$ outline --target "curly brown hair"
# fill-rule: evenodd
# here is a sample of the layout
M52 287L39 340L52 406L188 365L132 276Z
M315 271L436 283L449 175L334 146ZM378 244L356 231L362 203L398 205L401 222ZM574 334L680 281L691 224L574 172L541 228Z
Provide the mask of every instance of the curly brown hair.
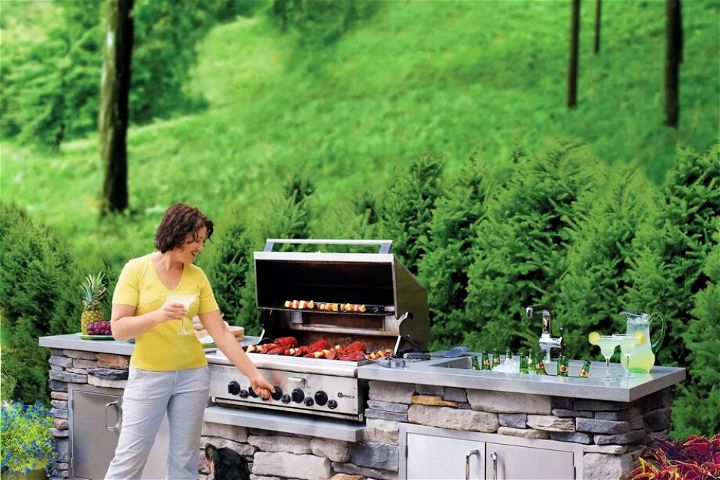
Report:
M155 242L155 247L162 253L169 251L182 246L187 236L192 235L193 241L197 241L199 230L204 226L207 230L206 239L210 239L213 232L213 222L198 209L194 207L184 204L175 204L167 209L156 231Z

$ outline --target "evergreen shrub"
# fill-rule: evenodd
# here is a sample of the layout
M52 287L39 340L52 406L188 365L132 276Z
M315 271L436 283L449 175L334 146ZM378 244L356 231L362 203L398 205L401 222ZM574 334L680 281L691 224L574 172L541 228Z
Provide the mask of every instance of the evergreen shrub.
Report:
M468 158L460 172L443 190L436 203L429 226L429 236L422 239L427 243L422 247L427 252L419 264L419 279L427 288L434 348L444 348L462 340L464 311L468 280L467 275L470 259L468 252L472 246L474 229L485 213L485 202L495 183L494 173L487 163L477 152Z
M673 437L680 438L697 433L710 436L720 432L720 353L719 349L720 327L720 218L716 222L718 227L715 236L714 248L706 259L703 272L709 280L707 286L695 296L695 307L692 312L694 319L690 322L684 338L689 354L686 360L679 362L689 368L690 380L679 388L680 395L675 400L672 413L673 425Z
M690 151L681 152L674 167L669 173L663 193L663 200L655 227L640 229L635 241L636 253L630 273L630 283L626 303L628 309L649 312L656 311L662 314L669 326L664 345L659 352L657 364L686 364L688 353L683 337L691 320L695 294L704 289L709 279L703 272L703 265L709 252L718 247L718 243L712 239L717 219L720 214L720 145L716 145L705 154L700 154Z
M81 309L77 289L67 287L80 284L80 276L66 246L51 229L31 220L14 206L1 205L0 210L0 239L5 247L0 254L0 311L2 315L2 359L4 367L17 381L12 397L32 404L37 398L47 402L47 349L38 346L38 337L46 335L63 334L77 331Z
M0 420L0 434L2 438L2 451L0 465L4 479L6 471L12 474L24 474L34 470L47 469L56 457L55 442L50 430L52 426L52 419L47 408L38 402L33 405L26 405L20 402L8 402L2 404Z
M439 154L424 154L417 157L410 165L407 171L397 172L388 190L381 210L382 236L393 241L392 251L410 272L417 275L419 262L426 253L431 222L435 203L441 192L441 178L444 160Z
M608 178L596 191L580 200L588 204L577 209L575 216L569 227L570 238L565 270L558 282L558 298L555 312L558 322L564 326L565 354L572 358L580 358L587 356L590 346L586 338L591 331L598 331L605 334L625 332L626 322L619 314L623 309L624 301L632 260L635 254L632 245L636 232L658 214L654 206L660 199L657 190L642 173L625 167L609 173ZM596 348L597 359L602 358Z
M536 348L541 329L539 319L525 319L525 307L532 304L556 305L558 281L565 270L566 251L571 240L570 227L584 205L577 200L594 188L598 164L575 144L561 144L552 148L544 155L522 159L513 167L507 182L488 199L485 218L477 225L471 252L472 262L468 271L469 280L465 315L459 328L465 335L464 342L473 349L504 348L508 345L515 349L522 344Z

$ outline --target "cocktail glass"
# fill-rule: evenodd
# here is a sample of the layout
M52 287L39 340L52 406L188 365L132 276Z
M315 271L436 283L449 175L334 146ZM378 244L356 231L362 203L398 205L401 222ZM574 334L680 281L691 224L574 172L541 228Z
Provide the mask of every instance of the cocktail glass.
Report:
M182 304L185 308L188 313L189 309L193 302L197 301L197 295L190 295L172 294L167 297L166 302L174 304ZM178 330L178 335L184 336L193 334L193 331L185 328L185 319L188 318L187 314L180 319L180 327Z
M610 377L609 366L610 360L613 355L616 348L620 344L620 340L616 336L612 335L601 335L598 339L598 343L597 343L601 350L601 352L605 359L606 365L605 373L605 377Z

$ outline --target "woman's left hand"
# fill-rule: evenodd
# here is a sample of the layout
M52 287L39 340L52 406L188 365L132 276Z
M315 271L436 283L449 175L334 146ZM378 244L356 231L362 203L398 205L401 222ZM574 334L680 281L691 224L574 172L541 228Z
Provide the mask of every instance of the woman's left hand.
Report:
M270 398L271 393L274 393L274 387L259 373L250 378L250 385L254 392L258 394L262 398L266 399Z

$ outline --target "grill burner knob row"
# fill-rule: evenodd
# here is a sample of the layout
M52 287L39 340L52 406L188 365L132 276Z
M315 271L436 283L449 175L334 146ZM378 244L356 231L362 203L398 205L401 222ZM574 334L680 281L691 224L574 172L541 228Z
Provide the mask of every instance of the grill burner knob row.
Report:
M272 399L277 401L281 399L283 395L283 391L282 390L279 386L275 385L274 387L274 391L271 395Z
M328 408L333 409L337 408L338 404L336 400L329 400L327 404Z
M228 393L232 395L238 395L242 389L237 381L232 381L228 384L227 389Z
M296 403L301 403L305 397L303 390L299 388L295 388L292 392L291 395L292 401Z
M306 397L304 401L305 406L309 407L313 406L314 402L313 398L311 397Z
M323 391L319 391L315 393L314 398L316 403L320 406L324 406L328 401L328 395Z

